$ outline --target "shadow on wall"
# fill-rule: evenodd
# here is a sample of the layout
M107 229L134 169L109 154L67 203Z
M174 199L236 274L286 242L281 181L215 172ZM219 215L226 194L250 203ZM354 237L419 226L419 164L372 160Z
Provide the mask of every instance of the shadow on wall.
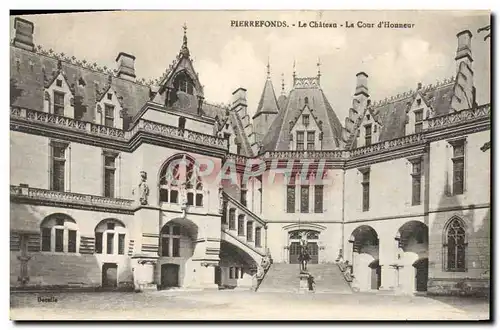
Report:
M132 289L132 280L130 266L126 255L119 257L127 260L127 262L119 264L109 260L105 263L98 260L98 256L94 254L94 233L88 234L77 231L79 243L78 253L71 252L54 252L53 248L48 251L42 251L42 234L41 225L51 216L72 218L63 213L45 214L36 207L29 205L11 204L10 265L10 286L15 289L32 288L101 288L103 283L108 285L107 289ZM62 236L66 251L69 238L68 230L64 231ZM51 239L51 246L55 245L54 235ZM79 221L75 221L72 225L77 226ZM103 275L103 265L106 270Z
M490 210L472 208L467 210L461 209L440 212L436 212L429 234L429 270L428 293L436 295L487 295L489 291L490 249ZM446 180L445 187L438 207L443 209L452 206L458 207L463 206L457 195L452 194L450 186Z

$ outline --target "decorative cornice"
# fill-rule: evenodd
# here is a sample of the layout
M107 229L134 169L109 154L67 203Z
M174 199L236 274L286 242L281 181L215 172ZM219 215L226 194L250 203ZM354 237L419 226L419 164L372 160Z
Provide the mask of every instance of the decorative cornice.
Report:
M445 128L453 126L465 122L471 122L478 119L490 118L491 114L491 104L486 104L481 106L473 108L447 114L446 115L438 116L427 119L428 126L427 131Z
M133 214L134 201L126 199L112 198L100 196L66 192L62 192L37 188L10 185L10 197L11 201L20 202L27 204L31 204L69 208L74 208L95 211L128 214Z

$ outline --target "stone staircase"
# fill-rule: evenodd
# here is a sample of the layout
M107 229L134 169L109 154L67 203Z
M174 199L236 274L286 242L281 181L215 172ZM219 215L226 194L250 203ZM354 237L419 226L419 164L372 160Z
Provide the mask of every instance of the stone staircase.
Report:
M333 264L312 264L308 265L308 270L311 275L314 276L315 284L315 292L352 293L353 292L350 286L347 282L338 266L332 263Z
M260 292L294 292L298 291L299 285L299 264L289 264L279 263L277 264L272 264L269 269L267 273L261 283L257 291Z
M299 264L272 264L270 268L259 287L257 292L298 292L299 286ZM347 282L338 266L332 263L333 264L312 264L308 265L308 272L314 277L315 283L315 292L342 293L351 293L353 292L350 286Z

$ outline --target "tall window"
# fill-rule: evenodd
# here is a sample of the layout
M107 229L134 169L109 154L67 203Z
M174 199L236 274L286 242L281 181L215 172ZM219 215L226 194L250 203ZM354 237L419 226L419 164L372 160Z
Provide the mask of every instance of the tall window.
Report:
M301 193L301 197L300 207L301 213L308 213L309 211L309 186L307 185L302 185L300 189Z
M246 238L249 242L253 241L253 221L247 221L246 228Z
M363 177L362 184L362 210L364 211L368 211L369 209L369 200L370 180L370 173L369 169L365 169L362 173Z
M111 219L101 221L96 227L95 232L95 253L98 254L117 255L125 255L126 232L126 228L122 223L117 220Z
M240 203L245 206L247 206L247 184L243 182L243 177L241 177L241 181L240 198Z
M184 156L182 159L174 159L163 167L160 176L160 202L167 202L176 204L185 202L189 205L203 206L203 201L204 195L203 188L203 184L196 165L193 159ZM186 201L180 201L179 199L180 193L183 188L186 193Z
M420 157L418 160L414 160L412 163L412 205L420 205L421 201L421 179L422 163Z
M115 109L113 105L105 104L105 116L104 125L108 127L114 127L114 109Z
M256 227L255 230L255 246L257 247L261 247L261 227Z
M315 132L313 131L311 132L307 132L307 150L314 150L315 148Z
M415 133L418 133L422 131L423 125L423 110L418 110L414 112L415 116Z
M64 100L65 94L61 92L54 91L54 114L62 116L64 116Z
M295 184L289 184L287 187L287 213L294 213L295 211Z
M444 245L445 255L445 267L446 271L466 271L466 245L467 247L466 238L466 232L464 224L460 219L454 217L448 225L445 232L446 240Z
M453 195L463 194L464 188L464 166L465 144L465 140L461 140L457 141L450 142L453 148L453 156L452 160L453 164Z
M302 114L302 122L305 127L309 126L309 116L308 114L304 114L303 116Z
M236 228L236 214L235 216L236 210L232 208L229 211L229 229L231 230L235 230Z
M300 131L297 132L297 136L296 149L299 150L304 150L304 132Z
M322 213L323 211L323 185L315 185L314 188L314 212L317 213Z
M244 222L245 217L246 216L242 214L238 216L238 236L244 236L245 224L245 220Z
M161 233L161 255L168 257L180 257L180 249L181 227L178 225L173 224L171 225L165 225Z
M51 190L61 191L65 191L65 177L66 155L66 151L69 144L58 142L51 142L52 161L51 168Z
M116 162L117 154L113 153L105 152L104 155L104 197L115 197L115 184L116 166Z
M365 126L365 146L368 146L372 144L372 125L370 124L366 125Z
M75 221L68 217L62 214L58 214L47 217L41 224L41 251L54 252L77 253L78 240L77 227Z

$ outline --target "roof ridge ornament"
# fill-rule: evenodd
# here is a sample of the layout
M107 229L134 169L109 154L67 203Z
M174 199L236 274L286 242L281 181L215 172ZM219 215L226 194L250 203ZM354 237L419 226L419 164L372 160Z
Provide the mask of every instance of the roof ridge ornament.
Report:
M187 43L188 42L187 35L187 25L185 22L184 25L182 27L184 31L182 47L181 46L180 56L187 58L189 58L190 54Z
M270 60L268 55L267 64L267 79L269 80L271 79L270 70Z
M282 73L281 76L282 80L281 78L281 88L282 86L281 93L283 95L285 95L285 86L284 77L284 73Z

